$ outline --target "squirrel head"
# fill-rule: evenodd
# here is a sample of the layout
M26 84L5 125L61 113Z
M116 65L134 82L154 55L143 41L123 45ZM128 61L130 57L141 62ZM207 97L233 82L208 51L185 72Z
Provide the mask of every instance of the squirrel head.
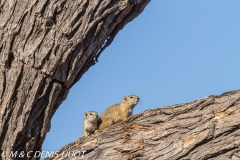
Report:
M124 104L128 104L131 108L134 108L137 104L139 101L139 97L135 95L131 95L129 96L124 96L123 102Z
M88 112L84 112L85 116L85 120L86 119L91 122L93 122L99 119L98 114L98 113L94 111L90 111Z

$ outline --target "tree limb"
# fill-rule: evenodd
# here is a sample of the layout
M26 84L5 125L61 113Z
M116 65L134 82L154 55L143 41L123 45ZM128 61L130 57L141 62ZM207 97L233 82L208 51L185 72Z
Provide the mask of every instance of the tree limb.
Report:
M86 138L82 137L72 143L67 145L60 150L57 157L48 158L48 160L58 160L62 158L61 154L66 156L67 151L75 152L79 152L82 154L76 156L81 156L85 159L109 160L126 159L145 159L150 160L154 159L167 160L192 159L190 160L213 159L219 160L234 159L240 159L240 132L239 128L240 124L240 90L223 93L221 96L211 96L196 100L190 103L179 104L168 107L162 107L155 109L148 110L140 114L131 116L128 120L114 125L100 133L92 135ZM72 159L70 158L64 157L67 159Z
M141 13L150 0L50 0L19 0L15 1L1 0L0 3L0 147L0 153L5 152L16 151L33 152L41 150L42 143L46 135L50 128L50 121L57 108L66 97L69 90L91 66L95 64L100 54L112 41L118 32L123 27Z

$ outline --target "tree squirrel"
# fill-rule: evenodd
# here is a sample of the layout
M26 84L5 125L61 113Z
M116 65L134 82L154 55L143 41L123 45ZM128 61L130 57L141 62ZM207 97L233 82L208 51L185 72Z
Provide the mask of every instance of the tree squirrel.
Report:
M86 137L87 137L92 134L98 129L99 125L99 120L98 113L94 111L89 111L91 112L84 112L85 116L83 130L85 138Z
M99 127L99 131L101 131L117 123L122 121L127 120L128 117L132 115L133 108L136 106L139 100L139 97L135 95L132 95L128 96L124 96L123 100L122 102L111 106L105 110L104 111L100 117L101 123Z

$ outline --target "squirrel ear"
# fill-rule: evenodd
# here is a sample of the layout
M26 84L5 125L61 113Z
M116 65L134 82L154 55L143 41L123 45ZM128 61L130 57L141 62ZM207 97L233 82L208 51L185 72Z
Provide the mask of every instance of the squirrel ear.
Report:
M84 112L85 117L87 117L87 112Z
M124 96L124 100L128 99L127 98L127 96Z

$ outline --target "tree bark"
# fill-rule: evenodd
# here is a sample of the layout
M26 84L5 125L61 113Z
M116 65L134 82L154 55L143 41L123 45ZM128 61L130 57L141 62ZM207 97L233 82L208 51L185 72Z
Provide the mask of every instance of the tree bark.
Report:
M72 143L67 145L63 148L50 158L46 158L49 160L58 160L62 158L72 159L68 157L78 157L84 159L95 160L114 160L135 159L150 160L154 159L165 160L200 160L205 159L228 160L226 159L236 160L240 159L240 128L240 90L223 93L221 96L211 96L196 100L194 102L174 105L170 107L161 107L156 109L148 110L143 113L131 116L128 120L114 125L100 133L94 134L86 138L82 137Z
M50 0L0 0L0 147L0 153L14 151L26 153L30 151L39 151L46 134L50 128L50 121L57 108L66 97L69 90L91 66L96 63L101 52L111 43L118 32L122 28L141 13L150 0ZM7 157L2 159L12 159Z

